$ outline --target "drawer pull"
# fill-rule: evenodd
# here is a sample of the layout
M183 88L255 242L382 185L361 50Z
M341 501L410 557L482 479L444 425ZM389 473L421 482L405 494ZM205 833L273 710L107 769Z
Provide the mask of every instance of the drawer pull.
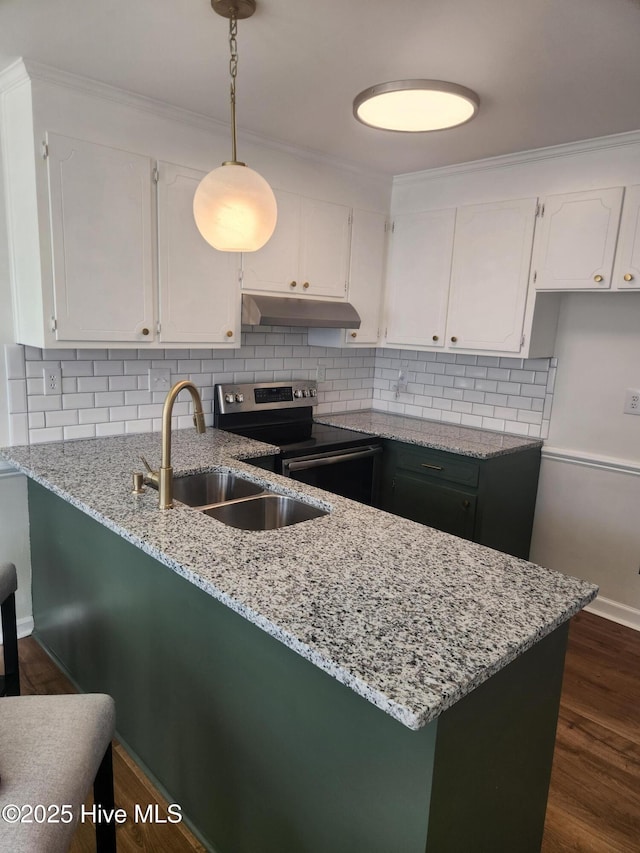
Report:
M421 467L440 471L444 470L442 466L435 465L426 463L421 463Z

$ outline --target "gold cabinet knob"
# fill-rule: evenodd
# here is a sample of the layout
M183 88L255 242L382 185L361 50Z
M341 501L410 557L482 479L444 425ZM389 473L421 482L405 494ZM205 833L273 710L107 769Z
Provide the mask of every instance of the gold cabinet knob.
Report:
M142 335L147 336L150 334L150 330L146 327L141 330Z
M290 283L290 287L295 288L297 286L297 282L295 281L291 281Z
M226 333L226 336L229 338L233 337L233 332L232 330L228 330Z
M355 331L351 333L351 337L355 339L357 337L357 333Z
M601 275L595 275L594 277L594 281L597 283L599 283L603 281L603 276Z
M456 336L452 336L450 340L451 340L452 343L456 343L458 339Z
M432 339L434 342L439 340L439 336L438 335L434 335L433 334Z
M633 275L629 273L628 273L623 276L624 280L625 281L629 282L633 280Z
M308 289L310 285L309 282L305 282L304 281L303 286L304 289Z

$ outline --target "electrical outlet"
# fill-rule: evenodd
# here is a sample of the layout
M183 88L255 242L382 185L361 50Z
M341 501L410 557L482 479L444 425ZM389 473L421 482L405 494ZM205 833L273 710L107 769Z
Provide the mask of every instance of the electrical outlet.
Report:
M623 408L624 413L631 414L640 415L640 390L636 389L627 389L625 395L624 410Z
M326 377L326 366L316 365L316 383L324 382Z
M151 392L158 391L169 391L171 387L171 373L169 368L150 368L148 372L149 374L149 389Z
M44 392L45 395L61 395L61 368L43 368Z

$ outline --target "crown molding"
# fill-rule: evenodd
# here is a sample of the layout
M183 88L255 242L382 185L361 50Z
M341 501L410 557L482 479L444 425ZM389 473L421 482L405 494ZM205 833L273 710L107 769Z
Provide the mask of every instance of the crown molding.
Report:
M153 98L123 89L89 78L48 66L22 57L0 72L0 94L26 81L36 80L75 90L88 95L124 105L184 124L188 124L210 132L227 135L231 132L229 123ZM331 157L313 149L304 149L248 131L238 129L238 137L248 143L283 152L303 160L323 163L329 166L375 179L391 181L391 175L367 169L354 162Z
M640 144L640 130L628 132L525 151L457 164L414 172L399 174L393 177L394 187L420 184L443 178L460 175L502 169L507 167L573 156L595 151L616 149Z

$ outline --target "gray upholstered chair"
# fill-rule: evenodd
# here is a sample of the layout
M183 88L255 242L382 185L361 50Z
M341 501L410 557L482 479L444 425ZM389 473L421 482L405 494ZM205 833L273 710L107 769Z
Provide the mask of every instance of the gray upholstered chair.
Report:
M115 726L115 707L112 697L102 694L81 694L77 695L39 695L0 698L0 853L65 853L69 848L83 805L93 782L95 807L104 815L114 808L111 744ZM115 823L96 821L86 812L83 820L95 822L97 853L111 853L116 850ZM16 820L16 816L32 816L29 823ZM63 811L56 811L64 805L72 807Z
M0 696L17 696L20 692L18 654L17 631L15 601L15 593L17 589L17 575L15 565L11 563L0 563L0 609L3 639L4 676L0 676Z

